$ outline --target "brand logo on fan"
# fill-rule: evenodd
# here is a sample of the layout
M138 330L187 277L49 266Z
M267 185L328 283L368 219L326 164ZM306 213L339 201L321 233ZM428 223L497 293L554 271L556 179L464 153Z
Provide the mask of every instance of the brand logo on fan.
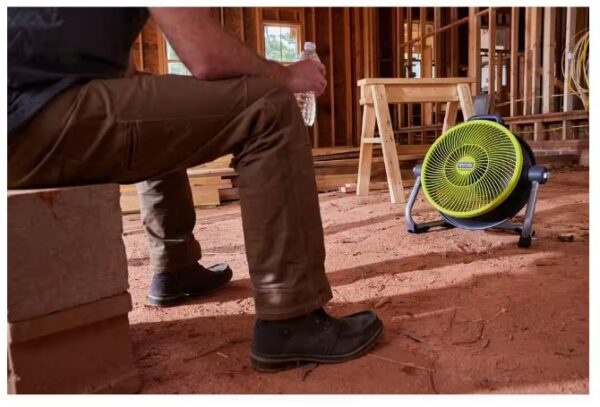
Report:
M474 166L474 164L470 162L458 162L457 164L457 168L460 169L472 169Z

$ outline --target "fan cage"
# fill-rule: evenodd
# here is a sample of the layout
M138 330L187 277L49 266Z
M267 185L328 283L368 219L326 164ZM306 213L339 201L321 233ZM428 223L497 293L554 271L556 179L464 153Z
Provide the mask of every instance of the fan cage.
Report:
M472 120L453 127L436 140L427 152L422 169L422 184L424 193L428 201L441 213L457 218L472 218L490 212L501 204L512 192L518 183L523 165L523 155L522 148L516 136L500 124L485 120Z

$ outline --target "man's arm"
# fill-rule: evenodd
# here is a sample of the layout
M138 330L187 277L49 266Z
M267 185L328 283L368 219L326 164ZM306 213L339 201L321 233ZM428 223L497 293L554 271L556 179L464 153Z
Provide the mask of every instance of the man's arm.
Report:
M219 79L243 75L263 76L271 79L286 86L293 92L313 91L319 96L324 90L326 85L324 65L313 61L301 61L286 67L276 62L267 60L262 57L225 31L211 16L209 8L150 8L150 12L178 55L194 76L200 79L209 80Z

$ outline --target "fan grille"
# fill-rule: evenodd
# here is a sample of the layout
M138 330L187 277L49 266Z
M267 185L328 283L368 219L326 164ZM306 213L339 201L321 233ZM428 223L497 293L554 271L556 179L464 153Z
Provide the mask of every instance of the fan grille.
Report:
M521 148L515 136L503 126L494 122L483 120L473 120L453 127L439 138L428 151L422 169L422 183L425 196L434 207L444 214L460 218L469 218L488 212L498 206L514 189L521 173L523 158Z

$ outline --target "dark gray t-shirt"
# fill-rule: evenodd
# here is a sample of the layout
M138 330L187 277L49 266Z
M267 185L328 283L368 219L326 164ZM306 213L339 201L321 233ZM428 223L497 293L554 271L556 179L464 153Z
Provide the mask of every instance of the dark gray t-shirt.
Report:
M71 86L84 83L93 79L106 79L122 77L128 66L130 49L136 37L149 16L146 8L8 8L8 134L10 139L42 108L54 97Z

